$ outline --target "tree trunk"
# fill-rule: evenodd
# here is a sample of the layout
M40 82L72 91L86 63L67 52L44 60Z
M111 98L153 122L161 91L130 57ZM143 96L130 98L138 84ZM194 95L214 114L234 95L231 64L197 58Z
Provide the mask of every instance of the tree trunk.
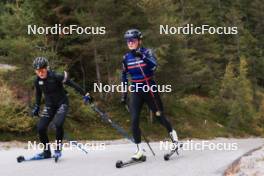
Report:
M96 45L94 45L94 58L96 70L97 82L99 85L101 83L101 79L100 68L98 59L98 55ZM102 98L103 100L103 93L101 92L99 92L101 100Z
M80 64L82 73L82 77L83 81L82 80L83 88L86 92L86 76L83 62L83 61L82 57L80 60Z
M111 78L110 63L108 54L107 53L105 54L107 69L107 79L108 85L111 85L112 83ZM109 95L111 99L112 97L112 93L107 93L106 95L106 99Z

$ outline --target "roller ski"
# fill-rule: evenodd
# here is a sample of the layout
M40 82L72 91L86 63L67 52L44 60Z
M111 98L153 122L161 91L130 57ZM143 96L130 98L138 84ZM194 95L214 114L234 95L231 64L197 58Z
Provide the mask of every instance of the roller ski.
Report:
M178 137L176 132L174 129L173 131L169 133L169 135L171 139L174 146L172 150L168 153L164 155L164 160L167 161L169 160L171 156L175 153L178 155L179 155L179 151L178 153L179 148L180 148L184 145L178 141Z
M137 149L139 150L132 156L130 160L126 161L122 161L120 160L116 162L116 168L120 168L136 164L141 163L146 161L146 157L147 156L143 155L143 151L141 149Z
M26 158L23 156L18 156L17 158L17 162L20 163L26 161L34 161L48 159L52 158L51 153L50 151L45 151L43 152L38 154L30 158Z

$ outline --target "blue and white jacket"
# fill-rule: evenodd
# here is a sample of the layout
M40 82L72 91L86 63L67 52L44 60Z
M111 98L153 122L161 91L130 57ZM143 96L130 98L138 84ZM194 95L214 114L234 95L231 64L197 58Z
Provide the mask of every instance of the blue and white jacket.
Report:
M154 83L152 79L154 75L154 71L155 71L157 66L157 62L156 58L153 53L152 50L145 48L139 48L139 49L131 51L125 54L123 58L122 80L123 85L124 84L128 84L128 75L130 75L131 81L133 84L136 83L141 83L145 84Z

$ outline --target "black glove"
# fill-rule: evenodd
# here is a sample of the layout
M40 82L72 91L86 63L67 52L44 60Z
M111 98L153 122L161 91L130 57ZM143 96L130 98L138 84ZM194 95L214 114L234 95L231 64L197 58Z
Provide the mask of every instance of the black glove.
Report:
M134 56L137 57L141 58L142 59L143 57L142 53L137 49L138 50L133 50L131 51Z
M93 98L91 97L89 93L87 93L84 97L83 95L83 100L85 104L90 103L94 102L93 101Z
M39 116L39 113L40 109L39 105L35 105L33 109L32 110L32 116Z

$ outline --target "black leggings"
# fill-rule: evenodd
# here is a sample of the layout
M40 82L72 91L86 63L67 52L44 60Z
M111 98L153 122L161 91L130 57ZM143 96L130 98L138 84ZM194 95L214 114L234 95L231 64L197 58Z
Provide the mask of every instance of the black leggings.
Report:
M141 142L141 132L139 126L139 120L140 112L144 103L145 101L159 122L161 124L166 128L168 132L171 132L172 131L172 127L170 123L163 114L163 107L159 94L156 92L150 93L152 92L145 92L141 91L139 92L133 92L131 96L130 105L130 111L132 119L132 131L135 142L137 144Z
M47 130L49 125L52 120L53 122L53 124L51 125L55 126L56 130L57 149L58 150L60 149L62 140L63 140L64 132L63 126L68 109L68 104L61 104L60 106L56 107L50 107L46 106L43 111L41 115L41 118L39 122L37 127L39 136L40 142L44 144L44 145L47 150L49 146L46 145L49 143L49 139L47 134Z

